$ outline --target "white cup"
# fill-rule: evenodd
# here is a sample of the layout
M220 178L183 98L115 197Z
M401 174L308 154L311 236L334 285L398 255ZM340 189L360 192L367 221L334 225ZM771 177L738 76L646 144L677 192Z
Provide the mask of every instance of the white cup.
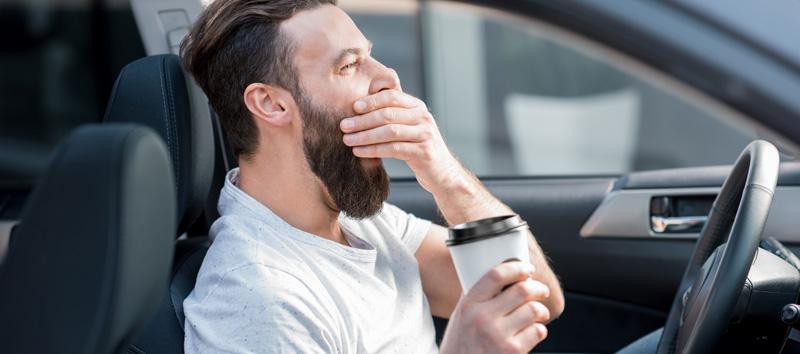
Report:
M506 215L473 221L453 226L449 230L450 237L446 242L451 254L464 293L468 292L476 282L497 265L510 260L517 260L528 263L530 262L528 250L527 224L517 215Z

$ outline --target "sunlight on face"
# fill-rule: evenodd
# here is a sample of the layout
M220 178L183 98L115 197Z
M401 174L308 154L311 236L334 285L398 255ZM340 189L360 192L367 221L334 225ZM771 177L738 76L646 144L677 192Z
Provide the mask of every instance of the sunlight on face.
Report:
M370 84L380 72L376 69L387 69L370 57L371 44L363 35L349 16L336 6L324 5L315 9L301 12L285 22L282 28L285 34L293 41L295 49L294 62L301 84L305 92L309 94L316 103L340 111L354 113L351 106L354 101L369 94Z

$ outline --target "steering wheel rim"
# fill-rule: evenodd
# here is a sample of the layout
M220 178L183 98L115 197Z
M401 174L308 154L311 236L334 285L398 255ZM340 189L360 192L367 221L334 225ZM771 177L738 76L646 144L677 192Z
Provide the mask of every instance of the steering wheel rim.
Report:
M777 182L780 158L777 150L771 143L761 140L756 140L748 145L740 155L726 180L712 207L706 224L703 228L672 304L657 350L657 354L690 353L710 353L727 328L757 250L770 207Z

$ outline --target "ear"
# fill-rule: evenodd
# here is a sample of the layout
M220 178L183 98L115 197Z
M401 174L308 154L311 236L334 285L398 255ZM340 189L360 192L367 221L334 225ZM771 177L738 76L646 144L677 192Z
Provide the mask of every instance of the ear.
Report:
M262 83L252 83L246 87L243 97L245 105L255 119L262 121L275 126L284 126L290 123L292 118L287 109L289 106L289 100L293 98L286 90Z

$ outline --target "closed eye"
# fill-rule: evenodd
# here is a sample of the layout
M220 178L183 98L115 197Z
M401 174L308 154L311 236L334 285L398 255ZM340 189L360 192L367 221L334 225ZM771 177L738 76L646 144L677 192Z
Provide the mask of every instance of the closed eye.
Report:
M359 64L357 60L356 60L344 66L340 69L340 72L343 72L351 69L355 69L358 65Z

